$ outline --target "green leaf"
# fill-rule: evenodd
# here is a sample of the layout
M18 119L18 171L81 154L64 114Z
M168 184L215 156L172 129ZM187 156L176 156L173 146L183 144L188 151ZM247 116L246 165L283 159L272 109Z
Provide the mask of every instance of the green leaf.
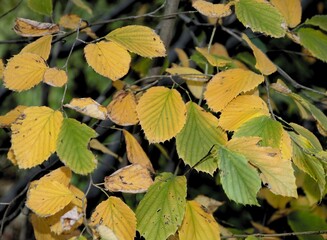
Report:
M267 116L261 116L254 118L246 122L235 132L234 137L235 137L257 136L261 137L261 142L262 146L270 146L279 149L281 145L282 131L283 129L281 124Z
M51 16L53 11L52 2L52 0L28 0L28 6L34 11L40 14L48 16Z
M257 193L261 186L261 181L257 170L249 165L247 159L243 155L236 152L232 151L225 147L221 146L218 151L218 166L220 170L221 183L226 194L229 198L237 203L259 205L256 198Z
M249 27L254 31L264 33L273 37L279 38L285 36L286 30L282 27L285 21L282 16L280 12L274 7L268 3L263 1L253 0L239 0L235 5L236 15L239 20L244 26Z
M327 35L322 32L321 30L317 30L310 28L300 28L297 33L300 39L300 43L311 52L312 55L316 57L325 62L327 62Z
M293 231L295 232L312 231L318 231L327 230L327 225L324 219L321 218L314 214L309 212L310 211L305 211L301 210L303 211L295 211L288 215L288 223ZM324 238L320 235L308 235L304 236L298 235L300 236L296 236L301 240L323 240Z
M57 142L57 153L61 161L65 163L69 167L76 173L81 174L87 174L91 172L95 169L97 162L96 158L88 148L88 144L91 138L97 137L97 133L92 129L86 125L81 123L74 119L67 118L63 120L63 124L61 128Z
M137 229L146 240L166 240L170 235L174 234L182 222L184 216L186 204L186 180L185 176L175 176L170 173L163 173L156 178L154 184L150 187L144 197L139 204L136 210L137 224Z
M196 104L192 102L187 102L187 117L186 122L183 129L176 137L176 145L178 154L180 158L182 158L185 163L193 166L197 164L201 159L207 155L212 147L216 145L224 145L227 141L227 136L218 126L218 119L210 113L206 111ZM208 156L208 158L200 164L195 167L196 170L201 171L207 172L211 174L217 169L217 164L216 160L212 156Z
M325 189L325 185L326 183L324 169L322 164L319 159L314 155L320 151L315 149L309 140L304 137L293 132L289 132L292 140L293 152L293 156L292 158L295 165L301 170L306 173L314 179L317 183L320 189L321 197Z
M306 24L318 27L322 30L327 31L327 15L316 15L311 18L312 19L308 19L305 21L305 25Z
M309 140L313 147L319 151L320 150L322 151L323 149L319 141L315 135L310 131L302 126L295 123L290 123L290 127L291 125L293 129L294 128L295 131L304 137L308 140Z

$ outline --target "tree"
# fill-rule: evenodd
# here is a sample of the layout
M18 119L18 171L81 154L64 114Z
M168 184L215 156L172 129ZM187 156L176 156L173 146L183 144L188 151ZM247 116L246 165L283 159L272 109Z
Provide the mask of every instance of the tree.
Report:
M319 15L323 9L323 2L307 5L299 0L285 1L242 0L213 3L201 0L183 3L176 1L156 2L152 4L130 0L114 3L96 2L93 6L85 1L71 0L67 5L62 1L29 0L14 2L0 15L0 21L11 22L16 18L13 30L20 38L1 41L2 64L0 73L2 79L1 100L3 114L0 118L2 146L6 150L2 173L15 169L19 178L14 187L3 196L1 208L2 217L1 232L26 206L36 239L85 239L89 238L116 239L216 239L234 237L265 237L296 236L300 239L321 239L327 228L325 221L326 165L326 143L327 119L324 113L326 90L310 69L319 69L327 60L326 15ZM305 10L317 5L317 9L307 18ZM16 43L12 49L8 49L9 43Z

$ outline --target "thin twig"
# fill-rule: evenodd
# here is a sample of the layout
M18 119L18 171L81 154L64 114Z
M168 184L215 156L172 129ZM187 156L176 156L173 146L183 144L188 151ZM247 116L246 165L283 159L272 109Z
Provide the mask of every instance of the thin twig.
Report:
M270 87L268 86L270 86L269 81L266 75L264 78L265 82L265 86L267 95L267 102L268 108L270 112L271 117L275 120L276 120L275 115L274 117L273 109L271 103L270 91Z
M253 234L235 234L227 236L223 236L219 237L222 239L235 238L240 238L255 237L259 238L270 237L279 237L298 236L302 236L307 235L305 236L311 235L315 235L326 234L327 232L327 230L320 230L318 231L308 231L300 232L284 233L266 234L261 233Z
M0 16L0 19L4 17L13 11L17 8L19 7L19 5L24 1L22 0L18 3L18 4L11 9L6 12Z

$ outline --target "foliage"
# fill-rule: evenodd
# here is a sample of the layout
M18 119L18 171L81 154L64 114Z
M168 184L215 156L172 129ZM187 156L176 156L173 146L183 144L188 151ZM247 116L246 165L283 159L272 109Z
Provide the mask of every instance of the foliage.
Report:
M327 15L311 15L305 20L300 0L233 0L216 3L200 0L174 6L167 1L161 4L137 3L139 11L130 10L130 15L115 19L109 14L106 19L101 21L98 13L119 4L96 1L94 10L85 0L70 0L66 11L63 1L51 1L29 0L25 5L20 2L0 16L0 22L8 19L14 23L14 31L19 37L13 50L1 49L0 67L2 112L0 127L7 131L1 133L1 141L11 168L29 173L40 165L47 171L38 171L37 177L29 177L25 184L26 205L30 212L30 218L36 239L135 239L218 239L237 233L275 233L273 223L284 217L284 227L277 226L275 231L312 231L312 238L322 239L323 230L327 230L325 205L327 161L326 142L327 131L326 102L326 89L300 72L327 61ZM247 216L264 207L271 209L268 221L260 225L256 215L227 224L233 217L224 216L224 211L242 211ZM178 31L191 25L196 29L182 48L172 48L170 42L175 40L171 33L178 37ZM284 65L288 57L269 54L272 48L290 53L294 49L303 51L301 57ZM12 200L5 212L1 229L9 221L6 215L18 198ZM237 46L222 41L220 33L237 42ZM30 9L29 14L16 15L15 9ZM298 79L291 78L287 71L299 72ZM90 191L97 191L97 199L89 200ZM150 18L154 22L148 23L144 18ZM224 205L214 199L225 200ZM154 31L159 23L159 33ZM163 8L165 15L159 15Z

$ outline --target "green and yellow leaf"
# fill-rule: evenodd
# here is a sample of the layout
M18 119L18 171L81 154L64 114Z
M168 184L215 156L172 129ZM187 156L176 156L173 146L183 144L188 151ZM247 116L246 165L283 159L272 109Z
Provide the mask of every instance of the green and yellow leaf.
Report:
M128 73L130 67L131 57L130 55L124 48L113 42L100 41L100 42L93 44L88 44L84 49L85 57L89 65L99 74L109 78L114 81L120 79Z
M177 152L180 158L182 158L184 162L192 167L196 165L195 170L202 171L211 174L217 169L217 162L215 158L209 153L213 146L224 145L227 141L227 134L221 130L218 126L218 119L210 113L206 111L196 104L192 102L188 102L186 106L187 108L187 118L184 127L181 131L176 137L176 144ZM196 166L206 155L208 155L206 159L203 160L203 162Z
M105 177L104 181L104 185L107 190L113 192L137 193L145 193L153 183L150 173L147 168L139 164L135 164L129 165L118 170L109 176Z
M4 85L11 90L21 92L19 91L27 90L33 87L39 83L43 80L43 76L47 68L47 66L43 58L37 54L29 53L23 53L16 55L9 60L5 69L3 73L3 77Z
M25 46L21 51L21 53L27 53L25 52L36 54L42 57L45 61L48 60L50 53L51 49L52 35L46 35Z
M72 171L76 173L85 175L91 172L96 168L97 162L96 158L88 148L88 144L91 138L96 138L97 134L94 130L86 125L81 123L74 119L66 118L63 122L57 141L57 153L61 161L65 163Z
M64 86L67 82L68 78L67 73L63 70L62 70L55 68L48 68L45 72L43 82L51 86L56 87L60 87Z
M97 102L91 98L73 98L70 102L69 104L68 104L63 105L68 108L72 109L87 116L98 119L103 120L107 119L107 108L101 105Z
M153 87L142 95L137 106L137 111L141 126L144 131L145 135L150 143L162 142L170 139L178 134L184 126L186 118L186 108L181 96L177 90L164 87Z
M184 218L182 224L179 229L179 240L201 240L203 239L220 240L220 232L218 224L211 213L206 212L199 203L193 200L194 201L186 201L186 208Z
M28 106L24 106L20 105L16 107L2 116L0 116L0 127L3 128L7 128L11 126L23 113L23 112L27 107Z
M125 126L136 125L139 121L136 111L136 109L137 101L135 96L132 92L123 90L120 90L115 93L112 100L107 107L108 115L109 119L115 123L119 125Z
M26 205L34 212L41 217L45 217L53 215L61 210L70 203L74 199L74 195L68 188L68 187L58 182L45 179L41 179L33 183L29 189L27 194L27 198Z
M284 19L281 13L274 7L268 2L260 0L240 0L235 3L235 9L236 15L239 21L245 26L250 28L254 31L263 33L269 35L273 37L279 38L284 36L286 32L285 28L283 28Z
M255 67L263 74L265 75L269 75L277 71L277 68L273 62L255 45L254 45L248 37L247 35L243 34L242 33L242 38L245 40L252 50L254 55L256 59L256 63Z
M133 240L135 236L136 232L136 220L134 212L120 199L116 197L111 196L106 200L100 203L96 208L92 214L91 219L90 226L94 227L98 225L103 225L111 229L118 239Z
M316 15L311 18L306 20L305 23L306 24L318 27L322 30L325 31L327 31L327 15Z
M219 120L219 124L223 129L232 131L236 130L240 127L246 122L253 118L261 116L269 116L269 112L268 108L266 104L260 97L253 95L243 95L239 96L228 104L224 109Z
M53 7L53 5L52 0L28 0L28 6L34 11L38 13L43 15L50 16L52 15Z
M202 48L196 47L196 50L204 56L209 63L211 65L217 67L224 67L232 62L232 60L224 56L220 56L212 53L207 51L209 50L206 48Z
M125 136L126 148L127 157L129 161L129 162L134 163L141 165L146 168L150 171L154 173L154 170L152 164L150 160L138 142L134 137L134 136L127 131L125 130L123 130L124 138Z
M218 112L224 109L226 105L240 94L251 90L258 86L258 85L264 81L264 77L253 72L248 70L238 69L231 69L219 73L214 76L207 85L207 89L204 95L209 107L213 110Z
M232 12L230 8L230 4L214 4L210 2L202 0L195 0L194 2L193 0L192 6L202 14L208 17L213 18L219 18L229 16Z
M162 57L166 56L166 50L164 45L162 41L158 35L150 28L145 26L135 25L131 25L120 28L117 28L105 36L106 39L114 42L118 44L129 51L137 54L141 56L150 58L155 57Z
M271 0L270 2L280 11L284 18L288 26L292 28L296 27L301 21L302 10L301 1L302 0L286 0L288 1L282 0Z
M166 240L170 235L174 234L182 222L185 211L186 197L186 180L185 176L175 176L170 173L162 173L161 175L157 176L153 185L148 190L144 197L140 202L136 210L137 224L137 229L144 238L148 240Z
M41 163L49 158L52 153L56 151L56 143L63 119L62 113L59 111L55 111L47 107L27 107L22 114L11 126L12 134L12 147L17 163L20 168L31 168Z

